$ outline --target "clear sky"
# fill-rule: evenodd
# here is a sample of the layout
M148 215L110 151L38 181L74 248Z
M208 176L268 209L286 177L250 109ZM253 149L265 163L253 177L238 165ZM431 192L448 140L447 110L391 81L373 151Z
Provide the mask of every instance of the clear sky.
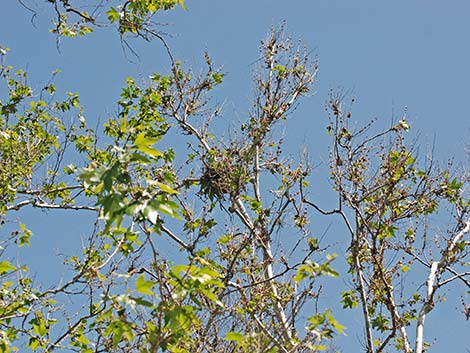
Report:
M160 19L162 30L172 35L168 39L178 58L197 67L206 48L216 63L222 64L227 76L215 99L225 103L224 120L239 119L250 105L251 76L258 53L259 43L273 26L286 21L287 32L302 40L319 59L319 81L315 88L316 94L304 99L288 124L286 135L289 151L296 155L306 146L317 163L324 163L327 156L326 116L323 108L330 88L350 92L358 99L352 117L361 123L377 116L379 125L386 126L401 118L405 111L414 133L420 133L423 152L435 142L434 153L441 159L454 158L463 162L470 128L470 119L467 105L470 100L470 1L406 0L385 1L315 0L283 1L279 0L233 1L185 0L189 11L177 10ZM8 58L8 64L27 69L30 74L30 85L38 87L47 80L54 69L63 70L56 83L59 89L79 92L90 122L98 122L116 111L115 102L126 77L147 78L152 72L165 72L168 67L168 61L159 43L145 44L130 41L140 58L123 50L118 36L111 30L103 29L84 39L63 39L57 51L55 37L46 30L52 26L49 7L44 0L24 0L39 12L34 22L30 22L31 14L15 0L3 0L0 15L0 45L11 48ZM451 304L429 316L431 334L439 331L440 340L433 345L432 352L463 352L470 350L468 335L470 324L462 319L459 305ZM351 330L351 335L344 339L352 348L343 347L344 352L355 352L361 338L358 330ZM36 232L48 229L49 225L38 222ZM354 325L354 320L346 318L346 325ZM315 195L326 198L319 189ZM43 261L43 267L51 264Z

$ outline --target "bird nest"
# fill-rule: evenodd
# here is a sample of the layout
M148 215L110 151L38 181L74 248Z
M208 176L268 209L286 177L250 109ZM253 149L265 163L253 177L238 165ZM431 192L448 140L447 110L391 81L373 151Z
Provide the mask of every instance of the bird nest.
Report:
M201 193L208 196L211 200L215 198L224 199L227 195L230 197L238 195L244 190L246 185L250 178L249 175L249 170L245 163L243 163L232 155L225 155L218 158L214 158L212 162L204 164L204 168L203 173L200 179Z

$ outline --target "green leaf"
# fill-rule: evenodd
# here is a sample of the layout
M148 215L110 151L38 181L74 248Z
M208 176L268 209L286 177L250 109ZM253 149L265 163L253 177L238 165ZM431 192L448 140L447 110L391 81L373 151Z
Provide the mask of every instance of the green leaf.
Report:
M113 185L114 181L117 177L119 174L120 168L121 166L119 162L116 162L110 169L103 173L102 178L104 184L104 188L109 191L110 191Z
M179 5L186 11L187 11L187 8L184 2L184 0L178 0Z
M342 325L332 316L331 311L332 310L327 310L325 313L326 317L330 324L338 333L344 333L345 327L346 326Z
M224 74L220 73L213 73L212 76L215 85L218 85L223 82L222 81L224 76Z
M245 336L242 334L238 332L235 332L231 331L233 332L228 332L225 337L227 341L235 341L240 345L243 341Z
M154 144L160 139L156 138L151 138L146 136L145 133L140 133L136 138L134 141L134 146L140 151L150 156L150 157L157 158L163 155L161 152L151 147Z
M158 138L155 138L147 137L145 133L143 131L142 133L138 134L135 140L134 139L134 144L136 147L145 146L149 146L155 144L158 140Z
M41 320L39 324L34 324L33 327L34 330L37 335L42 336L46 335L48 331L43 320Z
M16 267L10 264L11 263L7 261L4 261L0 262L0 274L4 274L10 271L16 270Z
M405 273L406 272L410 270L410 267L406 265L402 264L401 267L401 271Z
M166 193L171 194L177 194L180 193L176 190L172 188L165 184L158 182L156 182L156 184L160 189Z
M155 224L156 222L158 213L166 214L177 219L182 219L177 212L176 212L179 208L178 204L173 201L169 200L168 201L164 195L159 195L148 203L146 208L143 211L144 216L148 219Z
M169 202L165 203L162 203L158 204L158 210L162 212L163 213L175 218L180 218L180 216L178 214L174 209Z
M372 327L383 333L384 332L388 330L387 325L388 327L389 321L385 316L379 315L371 321L372 325Z
M103 207L103 214L105 218L109 221L113 221L116 216L119 216L120 211L124 210L123 198L121 194L116 193L112 193L104 198L101 203Z
M353 290L348 290L350 291L345 291L341 293L342 297L341 303L342 301L343 305L344 310L345 309L347 308L352 309L358 307L359 304L358 299L358 298Z
M280 75L286 72L286 68L285 67L281 65L278 65L273 68L273 71L275 71Z
M315 276L317 274L317 270L320 266L316 263L308 262L304 264L303 264L298 268L297 273L294 279L297 283L307 278Z
M136 291L143 294L153 295L154 293L152 290L156 283L153 281L149 281L145 280L145 276L142 274L141 276L137 278L136 283Z
M157 209L150 204L148 204L142 211L143 216L147 219L153 224L156 224L158 219L159 213Z
M39 339L35 337L32 337L29 339L28 346L34 352L40 347L40 343Z
M150 302L141 298L142 297L131 297L131 299L133 299L137 305L140 305L146 307L152 308L154 305Z
M24 245L30 246L30 238L32 235L33 234L31 230L27 229L25 224L21 223L20 222L20 226L21 232L19 233L20 235L18 243L18 246L21 247Z
M151 160L144 156L138 153L132 153L130 157L130 161L133 162L137 162L142 165L150 164L151 162Z
M119 11L112 7L111 9L106 12L106 13L108 16L108 20L112 23L113 23L120 20L120 16L121 18Z

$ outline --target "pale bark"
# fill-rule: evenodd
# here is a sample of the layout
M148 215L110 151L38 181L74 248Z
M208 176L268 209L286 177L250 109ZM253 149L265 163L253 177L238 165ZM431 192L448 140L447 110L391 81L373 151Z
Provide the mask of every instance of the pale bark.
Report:
M470 230L470 221L467 221L464 228L452 238L447 247L443 252L440 260L432 262L426 285L427 291L426 298L420 311L418 317L416 329L416 342L415 353L422 353L424 344L424 327L426 316L434 307L434 295L438 287L437 281L440 276L446 269L449 264L450 259L457 245Z

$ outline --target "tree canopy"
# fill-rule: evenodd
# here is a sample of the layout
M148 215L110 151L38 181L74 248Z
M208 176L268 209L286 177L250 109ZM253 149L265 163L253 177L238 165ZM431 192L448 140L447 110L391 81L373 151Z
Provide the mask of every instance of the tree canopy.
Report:
M430 351L426 316L445 299L445 287L462 292L462 316L470 318L470 307L463 295L470 289L469 254L470 215L467 172L434 160L433 155L418 153L418 144L405 117L381 126L376 120L360 125L354 121L354 98L339 92L331 92L325 120L317 123L330 138L329 169L334 208L326 209L312 195L312 164L308 156L293 157L285 152L282 132L301 100L314 90L319 66L306 47L287 36L283 25L274 28L260 44L259 59L253 79L252 105L245 118L221 132L211 124L224 111L210 100L214 93L230 76L205 53L203 68L192 68L175 56L155 21L159 13L186 6L182 0L137 0L104 2L85 12L71 0L48 0L56 16L52 31L56 38L81 36L112 25L124 42L131 35L145 41L156 40L168 53L168 65L144 80L129 77L122 88L115 114L98 124L89 117L78 93L64 92L54 83L57 72L39 90L29 83L28 72L8 62L8 49L1 46L0 131L0 220L3 228L0 258L0 352L31 351L98 352L342 352L335 339L343 334L360 335L364 353L400 351L405 353ZM22 261L21 252L32 243L25 210L30 208L49 210L44 216L54 224L54 212L71 212L87 221L92 214L92 231L84 236L82 248L65 258L60 272L68 277L49 286ZM311 217L330 217L342 226L342 233L319 236L311 224ZM326 288L340 288L340 300L335 307L321 304ZM345 310L360 318L361 327L344 327L336 315ZM337 265L337 253L346 260L346 266ZM344 248L335 245L339 237L349 244Z

